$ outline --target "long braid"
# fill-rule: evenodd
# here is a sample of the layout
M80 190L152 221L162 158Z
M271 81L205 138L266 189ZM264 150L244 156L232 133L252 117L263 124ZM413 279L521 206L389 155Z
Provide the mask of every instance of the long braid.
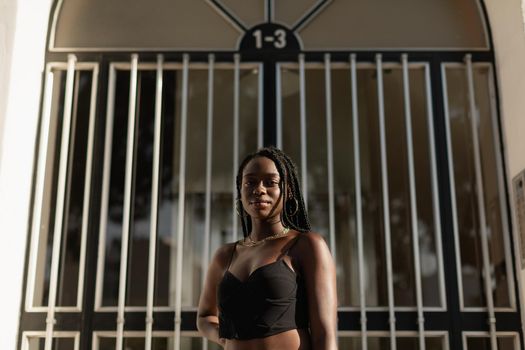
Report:
M254 153L250 154L241 162L236 179L237 195L237 199L241 198L240 192L242 180L242 173L247 163L255 157L267 157L273 161L279 173L281 180L279 184L283 202L283 209L281 213L281 220L284 226L302 232L309 232L311 229L301 190L297 169L293 161L282 151L274 147L268 147L261 149ZM250 234L252 226L251 219L244 209L239 199L238 206L244 237Z

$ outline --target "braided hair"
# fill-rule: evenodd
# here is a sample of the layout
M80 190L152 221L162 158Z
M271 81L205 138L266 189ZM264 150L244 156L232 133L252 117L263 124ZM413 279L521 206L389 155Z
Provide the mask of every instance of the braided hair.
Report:
M258 150L246 156L239 167L236 179L237 197L238 213L239 211L244 237L246 237L250 234L252 227L251 217L244 209L240 200L241 194L242 173L248 162L257 157L264 157L268 158L274 162L280 176L280 180L279 185L283 202L283 209L280 215L283 226L301 232L309 232L311 228L300 187L296 166L289 156L279 149L272 146Z

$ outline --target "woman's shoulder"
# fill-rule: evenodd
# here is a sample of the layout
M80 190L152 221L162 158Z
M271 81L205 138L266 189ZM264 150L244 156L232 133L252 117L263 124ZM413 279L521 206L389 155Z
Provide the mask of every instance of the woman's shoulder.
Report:
M236 242L232 242L234 243L228 243L224 244L218 248L215 252L212 260L212 264L215 264L222 268L225 268L228 264L232 256L233 252L235 248Z
M327 245L323 235L319 233L311 231L300 233L299 232L297 240L297 246L301 249L309 250L314 249L318 249L322 247L327 247Z
M299 259L302 265L316 264L318 262L325 262L328 257L330 257L330 251L323 235L319 233L310 231L310 232L301 233L298 237L297 244L295 244L296 248L294 248L296 255Z

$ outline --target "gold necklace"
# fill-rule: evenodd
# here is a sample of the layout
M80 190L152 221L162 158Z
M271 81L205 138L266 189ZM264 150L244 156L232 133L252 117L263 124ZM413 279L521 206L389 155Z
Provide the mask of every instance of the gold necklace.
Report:
M267 241L276 239L281 238L287 235L289 231L289 227L284 227L281 231L275 234L269 236L257 241L252 240L250 236L246 237L243 239L239 240L239 244L240 244L247 247L251 247L259 245Z

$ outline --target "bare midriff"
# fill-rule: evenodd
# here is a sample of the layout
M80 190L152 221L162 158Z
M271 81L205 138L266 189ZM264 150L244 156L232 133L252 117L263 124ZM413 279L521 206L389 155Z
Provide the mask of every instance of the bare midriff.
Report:
M228 350L310 350L311 348L309 331L305 329L294 329L288 331L276 334L268 337L245 340L227 339L225 349Z

